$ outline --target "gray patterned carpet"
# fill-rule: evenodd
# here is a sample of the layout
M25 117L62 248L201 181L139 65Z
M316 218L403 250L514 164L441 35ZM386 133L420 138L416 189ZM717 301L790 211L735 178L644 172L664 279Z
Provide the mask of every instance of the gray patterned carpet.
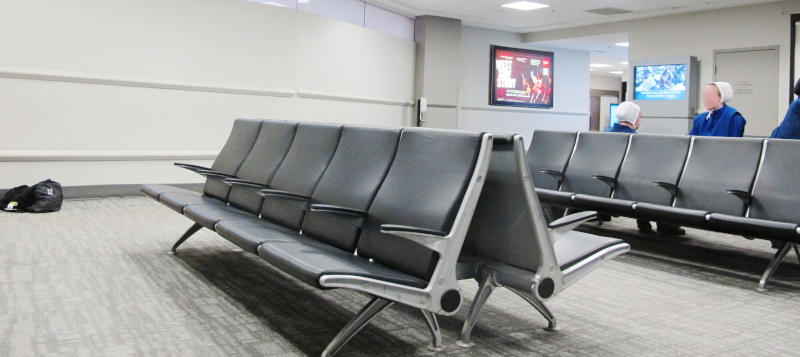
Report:
M348 291L318 291L286 276L207 230L199 233L185 243L179 256L165 254L173 242L190 224L188 220L144 197L67 200L61 212L41 215L0 213L0 355L170 355L193 356L263 355L317 355L368 298ZM454 344L470 299L456 316L440 318L448 355L561 356L798 355L799 351L800 266L791 252L768 294L755 291L758 276L772 254L769 243L691 230L686 238L638 235L631 220L620 219L601 228L590 226L585 229L598 233L623 237L633 245L634 251L604 265L548 303L563 328L557 332L544 332L545 321L519 298L501 289L491 297L474 333L476 348L462 349ZM429 335L419 312L395 305L380 315L342 350L342 356L403 355L428 354ZM476 283L463 282L466 295L474 294Z

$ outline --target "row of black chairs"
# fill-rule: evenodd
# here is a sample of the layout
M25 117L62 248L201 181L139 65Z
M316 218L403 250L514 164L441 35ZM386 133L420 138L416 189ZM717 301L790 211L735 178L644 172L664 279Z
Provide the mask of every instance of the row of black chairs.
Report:
M764 290L770 277L793 246L797 254L800 240L800 179L800 142L794 140L681 136L535 130L528 152L528 163L533 173L539 198L549 205L577 210L594 210L613 216L623 216L770 240L779 249L760 279L759 290ZM548 212L564 212L557 208Z
M471 333L483 305L495 287L507 287L527 300L548 319L548 328L555 329L555 319L543 303L603 262L630 249L627 244L619 240L570 231L596 214L584 211L547 224L534 190L521 137L459 131L412 128L386 128L264 120L237 119L223 149L211 167L175 163L207 178L202 194L166 185L144 185L141 191L195 222L172 247L172 252L195 232L205 227L301 281L320 289L346 288L368 294L373 298L337 335L321 354L333 355L374 316L395 301L421 310L433 337L433 349L441 349L442 343L436 314L453 315L461 305L460 279L477 279L481 284L458 343L469 346Z

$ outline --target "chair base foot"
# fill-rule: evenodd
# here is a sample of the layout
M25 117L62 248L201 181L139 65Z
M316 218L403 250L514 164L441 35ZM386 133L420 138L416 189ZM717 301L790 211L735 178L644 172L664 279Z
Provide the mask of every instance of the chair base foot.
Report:
M340 331L329 344L321 354L324 357L333 356L356 334L375 316L394 302L377 297L373 297Z
M457 346L465 348L471 348L475 346L475 343L470 341L466 342L461 340L457 340L456 343Z
M478 290L462 327L459 340L457 341L457 345L464 347L471 347L475 345L471 341L471 333L486 302L493 291L498 285L491 273L480 278Z
M545 327L543 327L543 330L553 332L560 331L561 329L561 327L557 325L549 325Z
M198 231L204 227L197 223L195 223L175 242L170 251L172 255L177 255L177 248L183 243L190 237Z
M765 292L768 290L767 285L771 277L779 267L782 261L788 253L793 247L797 252L797 244L792 242L786 242L783 246L778 249L773 257L770 261L759 282L757 289L757 291L761 292Z
M441 352L445 350L446 349L442 346L438 346L438 347L432 344L430 345L428 345L427 348L429 351L436 352Z

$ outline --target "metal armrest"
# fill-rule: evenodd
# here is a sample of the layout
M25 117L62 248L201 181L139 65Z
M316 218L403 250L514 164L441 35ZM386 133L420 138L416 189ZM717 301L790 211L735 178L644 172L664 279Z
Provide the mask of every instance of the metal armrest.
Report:
M259 190L258 194L263 197L267 196L271 197L295 200L302 201L310 201L311 197L310 196L282 190L266 188Z
M443 244L448 233L435 230L417 227L393 224L381 224L380 229L381 233L389 234L410 240L414 242L437 252L442 253L444 249Z
M602 175L592 175L592 178L603 182L610 186L613 189L616 183L616 179L608 176Z
M255 182L243 179L235 178L230 177L224 180L225 183L229 185L233 185L249 187L263 189L268 189L269 187L268 185Z
M235 176L218 172L212 170L206 171L208 170L201 170L197 169L199 170L192 170L193 172L198 174L202 176L209 177L219 178L224 180L226 179L235 178Z
M176 162L175 164L174 162L174 166L182 168L193 171L201 170L206 171L215 171L215 170L211 168L198 165L189 164Z
M582 224L588 221L597 217L597 211L584 211L568 215L561 218L550 223L548 227L552 232L558 235L562 235L572 230Z
M202 176L211 177L222 178L235 177L235 176L219 172L211 168L196 165L180 163L174 163L174 166L186 169Z
M652 183L668 191L674 196L675 196L678 190L678 186L672 183L657 181L655 181Z
M740 190L731 189L727 189L726 192L733 195L743 201L746 205L750 205L750 203L752 199L752 195L748 192Z
M560 180L563 179L564 173L556 170L539 170L539 172L545 174L556 177L556 178Z
M340 206L324 204L312 204L310 207L310 211L317 212L322 212L336 214L346 215L350 216L363 217L367 216L367 212L362 210L354 209Z

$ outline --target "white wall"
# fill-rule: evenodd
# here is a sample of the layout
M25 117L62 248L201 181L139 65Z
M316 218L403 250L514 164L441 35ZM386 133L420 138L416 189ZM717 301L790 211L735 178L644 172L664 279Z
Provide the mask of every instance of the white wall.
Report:
M461 55L460 108L459 127L464 129L481 130L497 132L514 132L523 135L528 143L533 129L576 130L589 130L589 53L585 51L555 49L523 43L518 34L465 26L461 32ZM535 109L493 106L489 106L490 45L499 45L519 48L549 50L554 52L554 107L550 109Z
M592 74L590 77L590 90L615 91L620 91L621 87L621 77L617 76L597 75Z
M0 143L0 188L31 183L48 177L69 186L105 184L201 182L200 178L171 167L173 160L208 164L224 141L235 117L252 117L385 125L408 125L412 116L414 42L301 11L242 1L218 0L138 0L84 0L68 2L39 0L0 0L0 108L0 131L8 133Z

